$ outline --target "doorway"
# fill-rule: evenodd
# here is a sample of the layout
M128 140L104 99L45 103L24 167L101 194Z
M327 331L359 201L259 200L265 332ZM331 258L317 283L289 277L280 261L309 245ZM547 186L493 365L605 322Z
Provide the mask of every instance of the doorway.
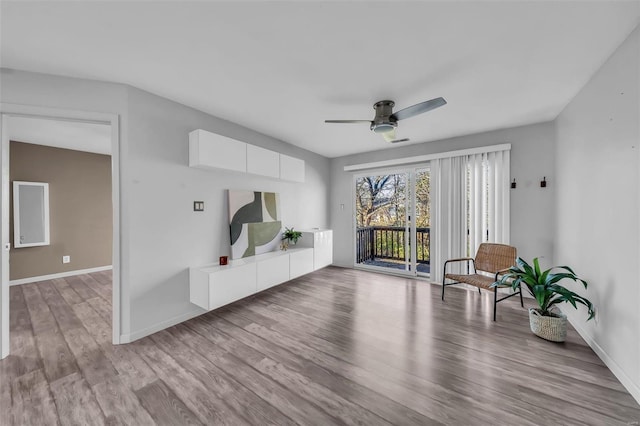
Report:
M430 216L431 207L430 192L430 176L428 164L408 169L392 170L354 175L355 249L355 266L370 269L416 276L430 276L430 233L431 229Z
M119 203L119 129L118 116L114 114L94 113L75 111L68 111L19 105L1 104L0 109L2 116L0 132L2 136L0 154L0 163L2 167L2 196L0 200L2 223L0 230L0 236L2 241L1 260L2 271L1 276L0 310L1 358L8 356L10 347L9 342L10 335L9 320L10 251L13 244L11 240L9 222L10 212L9 208L10 204L9 190L10 186L10 132L12 120L22 120L37 119L81 124L107 126L107 135L111 153L110 167L111 193L111 239L112 243L111 252L112 278L112 341L115 345L120 342L120 272ZM20 284L14 280L13 284Z

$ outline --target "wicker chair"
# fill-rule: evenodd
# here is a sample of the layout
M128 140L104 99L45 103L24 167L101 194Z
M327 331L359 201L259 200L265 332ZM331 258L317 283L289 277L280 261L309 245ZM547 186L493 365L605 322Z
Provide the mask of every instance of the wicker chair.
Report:
M445 286L463 283L477 287L480 294L481 289L492 291L491 285L498 279L499 275L505 272L515 264L517 249L509 245L489 243L482 243L479 247L475 258L465 258L451 259L446 261L444 267L442 291L442 300L444 301ZM469 261L473 264L474 273L462 274L447 273L447 264L455 262L467 262L467 270L469 270ZM521 306L523 306L522 289L507 296L498 299L498 287L494 287L494 305L493 320L496 321L496 306L498 302L519 294L520 296ZM478 272L482 272L490 274L490 276L478 274ZM455 281L447 284L446 279Z

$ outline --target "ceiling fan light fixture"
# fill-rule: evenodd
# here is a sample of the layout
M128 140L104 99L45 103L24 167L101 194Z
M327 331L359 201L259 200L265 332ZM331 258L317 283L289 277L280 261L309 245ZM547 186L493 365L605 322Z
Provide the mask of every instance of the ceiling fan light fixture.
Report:
M396 139L395 131L398 126L398 121L412 117L435 109L447 104L445 98L439 97L410 106L394 113L393 110L395 103L389 100L384 100L376 102L373 107L375 111L375 116L372 121L364 120L325 120L325 123L370 123L370 130L377 134L380 134L387 142L396 143L408 141L408 139Z
M387 133L393 131L394 131L397 126L397 123L394 123L391 122L387 123L372 123L371 128L371 130L375 132L376 133Z

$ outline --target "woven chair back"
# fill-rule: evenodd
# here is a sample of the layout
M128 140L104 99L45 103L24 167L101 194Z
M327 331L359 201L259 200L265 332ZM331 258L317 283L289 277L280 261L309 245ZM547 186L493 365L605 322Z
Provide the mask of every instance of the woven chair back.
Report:
M516 248L508 245L491 243L482 243L479 247L475 259L475 266L477 270L488 272L492 274L510 267L514 265L516 260L517 252Z

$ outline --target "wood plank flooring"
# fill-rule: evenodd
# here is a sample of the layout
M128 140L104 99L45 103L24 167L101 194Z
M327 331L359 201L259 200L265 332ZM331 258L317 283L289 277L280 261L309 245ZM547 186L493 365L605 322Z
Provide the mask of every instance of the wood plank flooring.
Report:
M499 303L497 323L492 321L491 294L448 287L445 303L440 301L440 287L425 282L355 270L329 267L127 345L111 346L111 275L105 272L10 287L11 356L0 362L0 425L199 425L203 424L256 425L628 425L640 424L640 407L573 329L569 330L567 343L554 345L529 333L527 313L515 299Z

